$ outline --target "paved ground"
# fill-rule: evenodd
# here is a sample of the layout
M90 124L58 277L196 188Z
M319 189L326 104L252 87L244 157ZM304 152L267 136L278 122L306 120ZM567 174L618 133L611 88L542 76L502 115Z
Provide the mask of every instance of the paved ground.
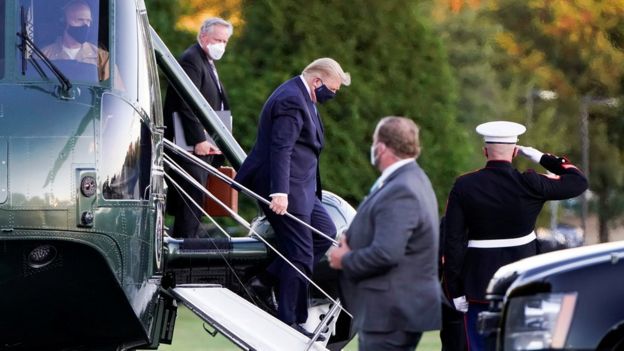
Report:
M585 238L585 244L596 244L599 242L598 238L598 234L599 230L597 218L596 216L589 216L587 223L587 232ZM609 228L609 241L615 241L624 240L624 226L622 225L615 228ZM580 219L576 218L566 218L566 222L576 225L580 225Z

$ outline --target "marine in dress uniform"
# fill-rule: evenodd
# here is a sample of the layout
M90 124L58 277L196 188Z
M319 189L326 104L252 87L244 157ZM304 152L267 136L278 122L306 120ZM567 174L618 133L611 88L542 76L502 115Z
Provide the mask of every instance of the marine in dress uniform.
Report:
M477 333L477 314L486 309L485 291L493 274L502 266L539 253L534 230L536 219L546 201L567 199L578 196L588 188L588 182L582 172L565 158L543 153L533 148L516 145L519 136L527 129L520 124L502 121L480 124L475 130L484 137L487 162L483 169L458 177L449 196L446 211L446 234L444 246L444 269L445 291L457 310L465 313L464 320L470 350L484 350L484 338ZM512 166L511 161L518 153L542 166L555 175L549 176L532 171L520 172Z

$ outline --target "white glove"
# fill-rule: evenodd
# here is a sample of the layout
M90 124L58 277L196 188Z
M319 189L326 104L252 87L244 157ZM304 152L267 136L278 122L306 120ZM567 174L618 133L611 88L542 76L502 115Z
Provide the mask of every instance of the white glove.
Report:
M536 163L539 163L543 154L542 152L532 147L530 147L522 146L518 145L519 151L520 154L530 160Z
M459 296L461 297L454 298L453 301L454 306L456 310L460 312L465 313L468 311L468 306L469 306L465 296Z

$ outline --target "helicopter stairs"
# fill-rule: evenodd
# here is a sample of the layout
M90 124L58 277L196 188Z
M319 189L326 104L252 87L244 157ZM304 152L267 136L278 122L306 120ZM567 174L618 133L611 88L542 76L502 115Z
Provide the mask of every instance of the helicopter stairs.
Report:
M339 304L333 305L314 332L314 337L310 339L231 291L219 285L211 284L189 284L185 285L179 285L169 291L199 317L214 328L213 337L218 332L225 336L243 350L272 351L326 351L324 344L316 341L319 335L328 334L329 324L336 320L341 309ZM324 336L329 340L329 335Z

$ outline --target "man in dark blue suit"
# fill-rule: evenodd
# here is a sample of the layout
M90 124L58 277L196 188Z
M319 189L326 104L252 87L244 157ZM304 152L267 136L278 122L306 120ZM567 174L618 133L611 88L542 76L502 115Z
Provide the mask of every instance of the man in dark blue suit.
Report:
M328 239L314 233L303 225L283 215L288 212L322 232L333 237L337 230L320 201L322 191L319 168L319 157L324 144L324 133L323 124L315 104L322 103L334 97L342 85L350 85L350 77L332 58L320 58L308 65L299 76L293 78L280 85L267 100L261 113L255 145L239 170L236 180L266 198L271 197L271 206L260 204L277 236L280 252L302 272L311 277L314 266L326 252L331 243ZM273 285L277 286L278 318L306 335L306 330L299 326L307 320L308 282L288 264L278 257L268 268L266 272L251 281L251 287L258 291L264 290Z

